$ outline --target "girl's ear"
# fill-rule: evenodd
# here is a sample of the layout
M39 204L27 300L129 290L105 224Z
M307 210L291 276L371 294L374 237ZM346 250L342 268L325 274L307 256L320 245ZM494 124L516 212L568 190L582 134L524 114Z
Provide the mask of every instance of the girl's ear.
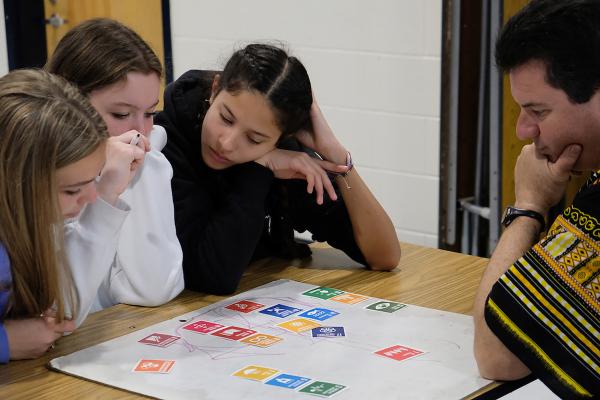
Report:
M209 100L209 101L211 105L219 90L220 77L220 74L215 74L215 76L214 76L211 88L211 96Z

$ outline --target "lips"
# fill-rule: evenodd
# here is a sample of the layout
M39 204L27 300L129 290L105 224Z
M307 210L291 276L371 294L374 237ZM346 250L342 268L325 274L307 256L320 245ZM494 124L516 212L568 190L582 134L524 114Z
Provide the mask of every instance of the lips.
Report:
M230 164L231 162L232 161L223 156L219 153L213 149L209 147L209 152L213 159L217 162L221 164Z

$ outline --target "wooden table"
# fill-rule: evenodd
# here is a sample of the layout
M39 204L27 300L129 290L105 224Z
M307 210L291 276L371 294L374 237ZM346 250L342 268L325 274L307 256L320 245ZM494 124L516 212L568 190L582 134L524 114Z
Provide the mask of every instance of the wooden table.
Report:
M292 262L273 259L257 262L248 268L237 292L245 291L278 279L290 279L315 285L333 287L342 290L395 301L460 313L470 314L475 293L484 269L487 264L486 259L403 243L401 264L393 272L378 272L365 270L337 250L321 246L313 247L313 259ZM227 298L223 296L208 295L185 291L170 303L157 308L118 305L91 315L79 329L71 335L63 338L45 356L35 360L16 361L0 368L0 399L27 398L77 399L90 398L131 399L141 396L48 370L46 366L50 359L68 354L197 309Z

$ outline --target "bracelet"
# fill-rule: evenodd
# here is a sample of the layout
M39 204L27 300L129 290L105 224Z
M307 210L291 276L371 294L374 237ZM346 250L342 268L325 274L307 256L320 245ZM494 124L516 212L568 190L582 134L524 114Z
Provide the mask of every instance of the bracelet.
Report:
M352 157L350 152L347 152L346 159L346 164L347 169L345 172L341 173L335 172L330 172L335 176L340 176L344 180L347 189L351 189L351 187L346 179L347 175L353 170L354 166Z

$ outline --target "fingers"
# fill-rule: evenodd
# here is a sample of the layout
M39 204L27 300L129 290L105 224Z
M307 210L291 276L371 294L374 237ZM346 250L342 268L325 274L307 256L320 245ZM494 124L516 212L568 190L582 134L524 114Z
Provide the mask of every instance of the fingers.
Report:
M570 174L574 167L581 154L582 150L582 146L577 144L571 144L565 148L558 158L554 163L554 167L557 168L559 174L562 173L568 173Z
M120 135L112 137L111 139L119 142L129 144L137 147L146 152L150 151L151 148L149 139L145 136L137 131L132 130L124 133Z

